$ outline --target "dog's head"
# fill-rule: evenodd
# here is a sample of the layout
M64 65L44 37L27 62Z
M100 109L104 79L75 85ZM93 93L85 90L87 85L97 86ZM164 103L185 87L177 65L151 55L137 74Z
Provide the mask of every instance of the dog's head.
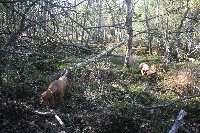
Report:
M138 68L141 70L143 68L143 64L145 63L141 63Z
M48 91L44 91L46 92L43 92L40 98L40 104L44 105L42 106L53 105L54 101L54 96Z

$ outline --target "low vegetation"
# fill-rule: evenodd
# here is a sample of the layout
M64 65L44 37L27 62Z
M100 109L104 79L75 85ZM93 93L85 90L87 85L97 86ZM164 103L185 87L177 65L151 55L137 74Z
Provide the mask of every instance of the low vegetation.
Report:
M179 112L184 110L187 114L177 132L180 133L200 133L200 48L199 44L200 40L199 29L199 0L113 0L0 0L0 7L0 124L0 132L4 133L11 132L33 132L100 133L119 133L123 132L130 133L164 133L169 132L176 119ZM46 106L46 107L39 105L39 99L42 93L47 90L50 83L66 73L69 83L64 98L64 104L61 108L56 104L52 107ZM144 77L138 67L142 62L146 63L146 69L150 69L151 71L142 70ZM85 64L80 66L81 62L86 62Z
M6 74L2 73L2 79L1 98L1 123L2 132L56 132L60 131L73 132L143 132L168 132L173 124L176 117L181 109L186 111L187 115L184 119L184 123L178 132L199 132L200 120L199 109L199 104L200 100L199 95L195 97L199 93L199 62L191 63L186 62L178 63L170 63L167 72L159 66L163 66L163 61L154 56L139 55L135 55L134 59L134 63L130 69L123 68L122 57L103 58L84 67L76 70L68 74L69 85L65 97L65 102L63 107L59 109L55 106L52 113L46 113L42 114L37 112L49 112L51 108L42 107L38 105L38 100L41 93L46 89L50 82L56 78L56 75L48 76L52 73L61 71L83 60L77 60L68 54L67 58L63 58L62 63L55 59L53 64L43 61L38 69L38 64L24 66L22 71L12 71L17 73ZM141 75L140 70L136 66L141 62L148 62L149 65L154 66L156 72L151 79ZM65 123L65 127L61 126L58 121L54 118L54 113L58 114L61 120ZM42 74L41 67L44 72Z

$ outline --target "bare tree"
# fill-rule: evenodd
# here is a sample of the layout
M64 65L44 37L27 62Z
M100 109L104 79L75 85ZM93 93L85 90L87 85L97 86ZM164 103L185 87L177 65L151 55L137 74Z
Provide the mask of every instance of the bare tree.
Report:
M190 9L188 6L188 0L187 1L187 7L186 11L185 11L182 19L179 25L177 31L178 29L177 34L178 35L176 35L178 39L178 45L176 46L180 46L180 42L181 38L180 39L181 30L183 27L183 25L184 21L185 21Z
M84 17L83 22L83 26L81 38L81 43L82 45L85 41L83 40L87 38L84 38L85 33L84 29L85 30L84 28L86 27L86 21L88 16L88 12L89 2L89 0L86 6ZM86 45L87 47L87 43L88 43L87 41Z
M124 64L126 68L130 68L130 60L132 48L132 40L133 36L132 21L132 0L126 0L126 21L125 25L127 30L128 37L129 35L128 41L126 45L126 51L125 62Z
M146 34L147 38L147 42L149 49L149 53L151 56L152 52L151 39L152 41L151 37L152 38L151 36L149 23L148 16L148 6L146 0L144 0L144 4L145 16L145 20L147 31L147 36Z
M96 0L96 1L95 3L94 1L93 10L95 13L95 25L96 27L100 27L101 25L101 9L102 11L101 6L101 0ZM99 42L100 40L100 28L96 28L95 31L95 33L94 33L96 41Z

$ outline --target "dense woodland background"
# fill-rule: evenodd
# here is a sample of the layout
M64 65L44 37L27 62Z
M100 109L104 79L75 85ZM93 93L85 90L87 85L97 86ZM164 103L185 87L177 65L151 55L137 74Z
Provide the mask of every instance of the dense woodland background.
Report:
M0 126L1 132L59 132L63 131L68 132L114 132L147 133L164 133L169 132L178 114L181 109L185 110L187 114L178 132L183 133L200 133L200 34L199 22L200 16L200 4L199 0L85 0L0 0L0 101ZM53 111L47 107L42 107L37 103L41 93L46 90L49 84L63 74L71 67L75 67L79 63L84 62L98 55L123 41L127 42L126 43L98 59L82 66L71 71L67 75L69 83L65 98L65 103L63 108L59 109L55 106ZM155 73L151 79L141 75L138 65L142 62L147 62ZM54 117L56 113L66 125L62 126Z

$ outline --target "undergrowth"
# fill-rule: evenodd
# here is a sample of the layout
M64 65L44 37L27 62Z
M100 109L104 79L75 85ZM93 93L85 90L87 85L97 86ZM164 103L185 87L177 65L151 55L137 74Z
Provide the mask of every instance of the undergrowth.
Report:
M136 60L130 69L124 69L122 59L105 58L94 62L86 66L68 74L69 85L66 92L64 105L60 110L64 115L62 119L68 128L69 132L133 132L148 133L146 132L157 133L168 132L172 126L176 117L181 109L186 111L188 115L184 118L185 122L178 132L194 132L199 131L200 119L199 111L200 109L200 98L198 97L190 99L178 100L178 99L200 93L197 87L199 84L199 64L191 64L187 63L181 64L171 64L166 72L162 70L159 64L164 65L164 62L153 56L147 56L145 57L135 57ZM34 99L38 99L42 91L46 90L50 82L56 78L50 75L48 70L45 75L42 75L40 71L28 74L31 70L25 68L23 72L24 78L23 76L24 81L18 84L13 87L14 83L18 82L22 77L9 77L3 80L4 87L2 87L1 96L6 91L6 97L9 97L9 90L5 91L6 86L15 90L12 94L12 99L19 101L25 98ZM31 119L25 119L30 122L34 122L34 131L38 131L38 126L42 132L43 131L47 132L53 130L60 131L55 127L60 127L53 118L41 118L36 120L35 116L30 118ZM139 70L136 66L142 62L147 62L151 65L155 64L159 66L155 75L154 79L150 79L141 75ZM54 69L50 69L53 71L61 70L66 68L83 60L78 61L73 58L65 58L62 63L62 65L56 64L52 65ZM5 127L6 123L6 116L2 116L5 117L1 122L3 123L2 127ZM38 106L34 106L33 109L47 110ZM28 67L35 69L33 65ZM10 115L15 115L15 113L11 113ZM166 107L168 103L172 103ZM3 107L7 107L3 103ZM7 79L13 79L11 81ZM22 87L19 90L18 87ZM25 122L19 122L25 124ZM48 128L44 127L48 125Z

